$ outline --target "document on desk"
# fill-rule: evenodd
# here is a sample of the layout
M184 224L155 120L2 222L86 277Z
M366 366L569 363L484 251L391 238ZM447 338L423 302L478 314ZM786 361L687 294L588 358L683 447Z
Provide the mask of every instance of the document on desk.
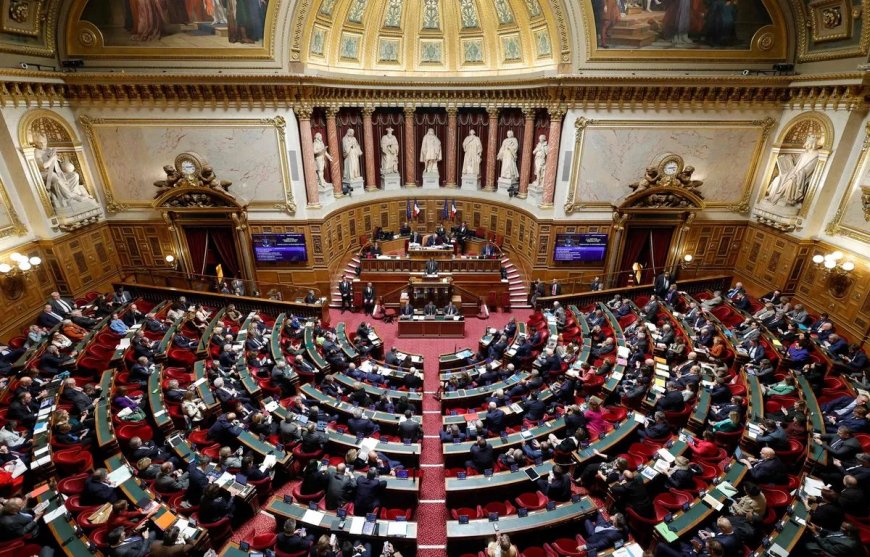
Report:
M708 493L703 497L702 501L716 511L720 511L724 506L723 504L710 494Z
M309 509L305 511L305 512L302 518L302 523L309 524L315 526L319 526L324 516L322 512Z
M727 496L726 497L732 498L736 495L738 491L730 482L726 481L722 481L717 485L717 489Z
M656 452L656 456L669 463L673 462L676 457L667 450L663 448L661 448Z
M632 543L622 547L618 549L613 552L613 557L642 557L644 552L640 545L636 543Z
M130 470L127 466L123 466L111 472L107 477L107 479L112 485L117 486L122 484L133 476Z
M822 488L826 485L820 480L811 477L807 477L804 481L803 490L807 496L811 496L820 497Z
M349 533L352 535L358 535L362 534L364 523L365 525L365 517L350 517L350 524Z
M668 524L662 522L657 524L654 528L657 533L667 542L672 542L678 539L677 534L669 529Z
M65 506L62 504L56 508L43 516L44 520L46 524L50 523L57 519L66 515L67 510Z
M774 555L777 557L789 557L790 552L786 550L777 544L773 543L768 549L768 554Z
M387 531L387 536L402 537L407 537L407 528L408 524L404 521L389 521Z

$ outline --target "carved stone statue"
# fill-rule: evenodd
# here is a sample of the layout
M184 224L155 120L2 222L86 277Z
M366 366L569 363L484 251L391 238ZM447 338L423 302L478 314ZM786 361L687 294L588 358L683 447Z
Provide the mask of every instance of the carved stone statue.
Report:
M398 173L399 150L399 146L397 138L393 133L393 127L386 128L386 133L381 140L381 151L382 157L380 170L382 175Z
M534 171L535 179L532 185L539 187L543 186L545 179L545 173L547 158L548 158L549 148L545 135L540 135L538 143L533 151L534 161Z
M422 142L420 157L420 162L424 164L424 173L428 173L438 175L438 163L442 158L441 141L435 134L434 129L429 128Z
M514 136L513 131L509 130L506 137L503 141L496 158L502 162L500 178L505 179L514 180L518 179L519 175L516 163L519 145L518 141Z
M463 149L464 155L461 175L468 176L479 177L480 173L480 167L482 159L482 144L480 138L476 136L475 130L471 129L463 142Z
M332 161L332 156L328 153L327 148L322 139L322 134L318 132L319 133L315 133L312 145L315 163L315 170L318 187L325 187L326 185L325 177L324 173L327 160Z
M35 158L39 168L46 191L50 193L58 187L57 184L62 173L60 162L56 149L47 145L47 139L44 135L40 134L35 136L34 140L35 152Z
M806 137L802 152L797 156L790 154L779 154L776 163L779 173L769 184L766 195L767 201L774 205L783 204L787 206L799 206L803 201L805 196L820 155L817 143L817 138L811 134Z
M362 155L362 150L356 138L355 138L353 129L348 129L345 135L342 139L342 149L344 160L344 174L343 178L347 181L361 179L361 174L360 158Z
M88 210L96 207L96 201L81 182L80 176L71 162L60 160L56 149L48 146L44 135L38 135L35 139L35 156L38 163L45 187L52 205L59 212L63 212L68 214L72 211L77 213L81 210Z
M644 178L637 182L628 185L634 192L636 192L645 190L656 185L659 179L659 170L655 167L647 167Z

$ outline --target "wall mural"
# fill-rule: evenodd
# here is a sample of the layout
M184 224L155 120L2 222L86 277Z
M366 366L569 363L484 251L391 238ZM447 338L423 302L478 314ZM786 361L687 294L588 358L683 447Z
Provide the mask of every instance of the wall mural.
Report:
M86 0L86 5L81 9L76 36L80 47L129 47L163 49L206 49L231 47L239 49L262 47L268 32L267 16L270 11L276 9L278 2L266 0L127 0Z
M784 34L781 29L776 34L771 27L775 22L763 0L583 0L594 24L590 28L589 41L593 51L605 50L605 57L618 56L610 50L655 51L669 53L675 57L692 57L692 51L760 51L772 55L784 48Z

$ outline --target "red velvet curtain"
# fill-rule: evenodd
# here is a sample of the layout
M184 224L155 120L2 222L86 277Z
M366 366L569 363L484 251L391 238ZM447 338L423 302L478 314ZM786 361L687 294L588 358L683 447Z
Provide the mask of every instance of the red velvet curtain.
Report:
M239 276L239 269L237 253L232 231L229 227L211 227L207 229L209 244L209 249L214 249L222 264L225 276L234 277Z
M187 244L193 272L197 274L204 274L206 259L206 254L208 239L208 230L204 228L193 228L183 227Z
M628 229L624 246L622 261L619 269L622 273L619 278L618 285L623 286L627 284L632 270L632 265L636 262L640 263L643 267L641 278L641 284L649 283L653 281L656 274L663 270L667 259L671 241L675 227L632 227Z

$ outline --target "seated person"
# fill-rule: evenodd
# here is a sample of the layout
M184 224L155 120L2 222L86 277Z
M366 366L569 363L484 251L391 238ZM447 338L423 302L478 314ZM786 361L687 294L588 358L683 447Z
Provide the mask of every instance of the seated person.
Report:
M757 484L772 484L783 485L788 483L788 474L786 466L776 455L775 450L769 447L763 447L760 452L760 458L748 457L738 460L749 467L748 474L748 478Z
M83 505L101 505L107 503L113 503L119 499L120 494L117 488L113 487L108 480L108 474L105 468L97 468L85 481L84 488L81 494L80 499Z
M584 539L585 543L582 549L586 551L602 551L611 547L626 538L628 532L626 524L622 514L618 513L614 514L609 522L600 511L593 519L586 519L584 523L585 533ZM577 550L582 550L579 546Z

